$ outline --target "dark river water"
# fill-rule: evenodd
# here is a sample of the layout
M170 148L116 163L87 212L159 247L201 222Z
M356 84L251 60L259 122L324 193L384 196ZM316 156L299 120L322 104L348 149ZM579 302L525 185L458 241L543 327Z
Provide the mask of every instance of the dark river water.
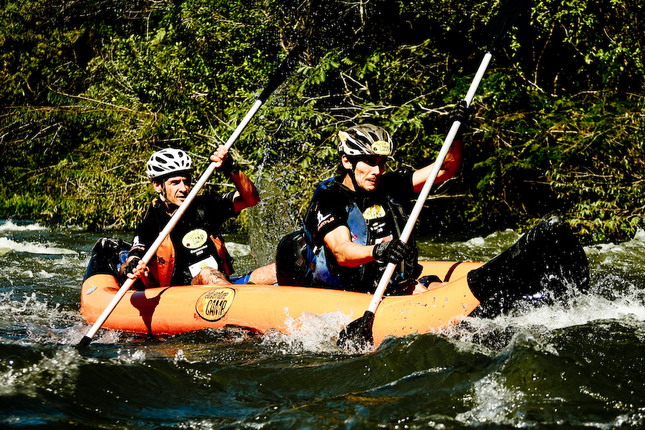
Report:
M101 330L88 349L78 350L74 347L89 327L79 315L80 287L91 247L99 236L72 229L51 230L36 224L0 221L0 428L72 428L139 429L166 428L197 429L242 428L256 429L479 428L586 428L645 428L645 231L627 242L584 247L591 263L592 291L561 303L490 319L467 318L463 323L438 333L388 339L373 353L349 354L335 347L335 333L318 319L304 320L293 336L270 333L260 336L234 330L197 332L159 340ZM454 243L421 242L421 255L426 259L488 260L516 241L519 234L507 231ZM230 242L239 265L252 264L249 245Z

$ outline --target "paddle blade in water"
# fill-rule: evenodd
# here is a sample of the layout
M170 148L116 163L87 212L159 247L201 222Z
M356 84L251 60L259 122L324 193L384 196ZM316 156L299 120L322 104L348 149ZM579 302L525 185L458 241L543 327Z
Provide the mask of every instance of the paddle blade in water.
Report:
M83 337L79 343L77 345L78 348L82 348L86 347L90 344L92 339L91 338L87 336L83 336Z
M373 335L372 331L374 320L374 313L368 310L367 310L362 317L348 324L341 332L336 345L346 349L353 348L361 349L365 347L373 345Z

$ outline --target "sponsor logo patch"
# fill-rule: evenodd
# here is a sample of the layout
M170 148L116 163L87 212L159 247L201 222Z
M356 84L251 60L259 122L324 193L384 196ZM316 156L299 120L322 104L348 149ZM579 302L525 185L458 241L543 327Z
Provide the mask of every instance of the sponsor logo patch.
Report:
M390 155L390 144L387 142L382 140L378 140L373 143L371 147L372 147L373 152L378 155L386 155L384 156Z
M188 249L195 249L203 246L208 238L208 235L206 231L202 229L198 229L188 232L182 239L182 245Z
M386 213L382 206L378 205L375 205L368 208L363 212L363 216L365 220L370 220L385 217Z
M223 318L231 307L235 296L235 290L231 288L215 288L217 289L212 289L203 294L197 299L195 307L198 315L205 320L213 322Z
M335 218L330 214L324 216L320 213L317 214L318 224L318 230L319 230L324 226L329 223L334 221Z

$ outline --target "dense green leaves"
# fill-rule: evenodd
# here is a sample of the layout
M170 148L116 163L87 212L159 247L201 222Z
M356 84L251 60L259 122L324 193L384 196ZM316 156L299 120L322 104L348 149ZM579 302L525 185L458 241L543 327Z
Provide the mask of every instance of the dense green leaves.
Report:
M499 2L437 0L348 2L217 0L82 0L54 2L39 0L7 0L0 14L0 150L2 155L0 216L39 219L96 229L133 227L151 194L142 170L150 152L170 145L190 150L202 168L211 149L226 140L286 53L298 42L306 48L299 68L265 105L233 148L237 158L259 185L265 202L241 219L244 225L275 231L270 243L297 223L315 183L335 173L335 132L362 120L380 124L391 131L398 145L395 167L419 167L433 160L444 138L449 107L463 97L481 58ZM580 232L596 239L626 238L643 225L643 102L645 70L642 44L644 3L631 0L536 0L531 10L523 12L495 57L472 106L472 117L465 131L466 151L461 176L438 189L420 225L420 232L453 231L525 226L552 210L561 210ZM271 229L262 224L269 213L273 216Z

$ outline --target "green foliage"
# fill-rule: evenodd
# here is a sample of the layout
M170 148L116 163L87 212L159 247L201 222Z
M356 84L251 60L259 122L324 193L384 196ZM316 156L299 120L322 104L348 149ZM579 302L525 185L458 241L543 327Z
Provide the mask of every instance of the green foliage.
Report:
M375 122L389 129L397 144L397 158L392 167L420 167L434 160L446 134L446 117L452 104L463 98L481 58L500 2L434 0L353 2L342 1L242 0L84 0L53 2L42 0L7 0L0 14L0 150L3 162L0 172L0 216L48 220L55 223L80 225L96 230L133 227L152 194L142 170L151 151L169 146L186 148L203 168L211 149L226 141L286 53L298 42L305 47L299 68L262 108L233 147L236 157L258 184L264 200L262 206L244 214L231 228L272 229L275 238L296 226L316 183L334 174L337 162L335 132L358 122ZM438 223L453 231L527 226L550 211L560 210L582 234L597 240L627 238L643 225L643 89L645 73L642 42L644 3L631 0L540 0L522 14L494 58L471 108L471 119L465 131L465 160L459 177L440 187L419 228L425 231ZM212 180L214 189L231 186L217 176ZM276 224L269 228L262 220L270 218Z

